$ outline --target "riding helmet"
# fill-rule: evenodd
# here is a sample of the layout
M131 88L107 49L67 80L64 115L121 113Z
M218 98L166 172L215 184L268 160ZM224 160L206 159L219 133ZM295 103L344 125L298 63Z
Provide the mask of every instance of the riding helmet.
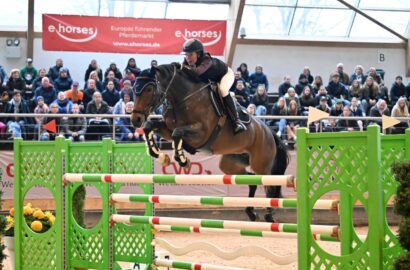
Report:
M200 54L201 55L203 55L204 51L204 49L203 45L200 40L194 39L190 39L186 41L183 46L183 53L187 53L196 52Z

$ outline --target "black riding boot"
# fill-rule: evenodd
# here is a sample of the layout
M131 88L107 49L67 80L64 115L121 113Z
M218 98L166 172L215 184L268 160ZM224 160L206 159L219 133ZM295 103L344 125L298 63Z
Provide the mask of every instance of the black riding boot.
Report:
M231 95L227 95L229 96L223 97L224 104L227 111L229 117L233 125L234 133L235 134L239 133L246 130L247 129L245 125L239 120L239 116L237 111L236 108L235 103L232 96Z

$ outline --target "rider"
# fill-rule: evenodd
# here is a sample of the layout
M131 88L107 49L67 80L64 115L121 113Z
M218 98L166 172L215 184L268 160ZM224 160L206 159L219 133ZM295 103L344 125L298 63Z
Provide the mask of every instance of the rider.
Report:
M203 43L196 39L188 39L183 46L183 52L185 55L183 67L190 69L205 81L220 82L218 87L220 95L223 97L224 104L234 128L234 133L236 134L246 130L246 126L240 121L233 98L230 94L229 90L234 81L234 74L231 68L230 68L222 61L213 57L208 53L204 51Z

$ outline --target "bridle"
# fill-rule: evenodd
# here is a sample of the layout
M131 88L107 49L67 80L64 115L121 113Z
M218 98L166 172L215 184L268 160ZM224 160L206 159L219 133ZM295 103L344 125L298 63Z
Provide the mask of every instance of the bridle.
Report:
M174 80L176 75L176 68L174 65L174 69L172 77L167 86L165 90L166 91L161 91L159 84L159 82L153 78L146 76L141 77L137 77L136 80L146 80L148 81L142 88L137 91L134 91L134 95L137 97L141 95L146 88L147 86L151 85L155 86L154 88L155 90L154 97L145 109L133 109L132 113L138 113L142 114L147 115L151 112L156 110L164 101L167 96L168 91Z
M132 113L138 113L142 114L147 115L151 112L156 110L164 101L168 96L168 92L176 76L177 70L177 66L173 65L174 69L173 70L173 74L171 78L164 91L161 91L158 80L147 76L137 77L136 80L149 80L140 90L134 92L135 96L140 96L147 86L151 85L155 85L155 90L154 97L149 104L145 109L133 109ZM211 85L211 82L210 82L186 96L181 100L174 104L175 108L183 104L189 99Z

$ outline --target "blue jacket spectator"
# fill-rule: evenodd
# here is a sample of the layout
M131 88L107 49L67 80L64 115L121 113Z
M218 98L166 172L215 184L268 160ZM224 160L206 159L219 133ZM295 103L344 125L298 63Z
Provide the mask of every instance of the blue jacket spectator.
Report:
M54 85L55 89L59 92L62 91L66 91L70 89L73 82L73 80L69 77L68 76L68 69L64 67L63 67L60 69L59 76L56 80L55 78Z
M351 85L354 80L358 80L359 81L361 85L365 83L366 77L364 73L363 74L364 70L363 67L361 65L357 65L355 68L355 72L352 74L351 75L349 79L349 82Z
M251 94L254 94L259 84L263 84L265 87L266 91L268 91L269 87L269 82L268 84L267 76L263 73L263 69L261 65L257 65L255 69L255 73L251 74L249 80L251 87Z
M9 78L7 73L5 69L1 64L0 66L0 76L2 79L2 80L4 83L8 81Z
M48 105L49 105L57 98L56 91L52 85L50 83L48 78L46 77L45 76L42 80L42 82L41 86L36 89L34 93L33 101L36 101L36 99L38 96L42 96L44 98L44 102Z
M102 97L105 102L111 107L114 107L115 105L120 99L121 98L119 93L114 87L114 83L113 81L109 81L106 88L102 93Z
M42 68L40 68L38 72L38 76L33 80L32 87L33 91L39 87L41 86L42 79L47 76L47 74L46 69ZM52 84L54 83L52 81L48 81Z
M58 94L58 98L52 103L56 103L58 106L58 113L61 114L67 114L72 112L72 108L73 104L72 101L67 98L65 92L59 92Z
M122 98L116 103L114 107L113 114L125 114L125 107L128 102L132 100L131 99L130 94L121 92L121 96Z
M136 130L133 126L131 122L131 120L129 116L132 112L134 105L135 104L131 101L132 102L127 102L125 106L125 110L124 114L128 117L124 117L119 118L117 121L117 126L119 127L120 135L120 140L123 141L133 141L140 140L142 136L135 132Z

